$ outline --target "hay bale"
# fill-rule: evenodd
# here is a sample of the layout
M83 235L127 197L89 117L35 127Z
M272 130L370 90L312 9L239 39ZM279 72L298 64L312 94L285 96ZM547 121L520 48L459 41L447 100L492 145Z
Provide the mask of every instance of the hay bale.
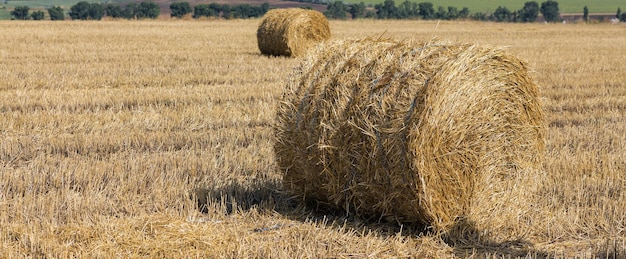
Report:
M307 10L299 8L288 8L284 9L274 9L267 12L263 17L257 31L258 46L261 52L266 55L298 57L303 55L312 47L330 38L330 29L328 21L322 13L314 10Z
M530 193L538 178L544 147L543 115L538 99L538 89L531 79L523 62L500 49L435 41L424 43L400 42L385 40L364 39L339 41L321 45L299 65L289 79L277 112L275 153L278 167L283 173L284 189L303 200L330 205L364 217L373 217L425 224L445 234L454 228L506 225L506 220L519 216L526 206L524 195Z

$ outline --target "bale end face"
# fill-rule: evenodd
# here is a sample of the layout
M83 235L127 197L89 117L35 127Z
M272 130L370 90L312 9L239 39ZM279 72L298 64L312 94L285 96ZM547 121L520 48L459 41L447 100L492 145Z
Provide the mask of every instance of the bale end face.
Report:
M276 56L301 57L310 49L316 45L330 38L330 29L328 21L322 13L314 10L307 10L299 8L288 8L286 9L274 9L267 12L263 17L257 31L257 36L258 46L262 54Z

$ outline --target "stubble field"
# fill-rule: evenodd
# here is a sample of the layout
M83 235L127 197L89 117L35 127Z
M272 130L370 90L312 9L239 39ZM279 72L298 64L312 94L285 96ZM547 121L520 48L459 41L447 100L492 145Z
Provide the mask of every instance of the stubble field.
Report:
M286 78L299 60L261 56L256 45L257 20L237 21L86 21L42 22L0 21L0 224L0 258L41 257L78 258L147 257L176 258L215 257L236 258L383 257L581 257L626 257L626 34L624 25L542 24L505 24L462 22L386 21L331 21L332 38L388 37L419 40L438 39L502 46L528 62L534 79L540 86L548 130L545 170L548 175L522 223L528 227L522 239L506 240L507 233L499 233L499 240L446 240L426 232L385 222L370 222L336 212L301 208L281 192L281 173L276 171L272 147L275 110Z

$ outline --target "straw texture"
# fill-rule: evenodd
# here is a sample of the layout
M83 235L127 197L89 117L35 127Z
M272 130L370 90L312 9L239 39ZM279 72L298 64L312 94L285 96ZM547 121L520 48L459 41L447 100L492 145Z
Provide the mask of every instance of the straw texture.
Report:
M361 216L425 224L442 233L448 233L454 229L487 226L502 227L511 219L524 214L526 197L532 193L539 178L544 148L543 114L538 99L538 89L531 79L523 62L500 49L435 41L424 43L369 39L346 40L322 44L298 66L289 79L277 112L275 153L279 170L283 171L284 189L305 201L330 205Z
M328 21L322 13L314 10L307 10L299 8L287 8L285 9L274 9L267 12L263 17L258 28L257 33L258 46L262 54L278 56L284 56L299 57L304 55L311 48L323 41L329 39L331 35Z

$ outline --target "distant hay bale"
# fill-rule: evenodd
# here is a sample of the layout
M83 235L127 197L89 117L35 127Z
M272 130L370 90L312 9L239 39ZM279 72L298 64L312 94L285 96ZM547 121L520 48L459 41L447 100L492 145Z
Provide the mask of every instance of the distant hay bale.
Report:
M538 89L528 74L526 64L500 49L467 44L454 44L436 41L424 43L364 39L333 42L321 45L303 61L290 77L277 111L276 142L274 146L278 167L283 173L283 185L286 190L303 200L330 205L365 217L418 223L430 226L440 233L448 233L454 229L485 225L493 226L509 224L506 220L519 216L527 206L524 198L532 192L539 178L544 146L543 114L538 99Z
M274 9L267 12L263 17L257 31L258 46L261 52L266 55L300 57L304 55L310 48L319 43L330 38L330 29L328 21L322 13L314 10L307 10L299 8L287 8L285 9Z

